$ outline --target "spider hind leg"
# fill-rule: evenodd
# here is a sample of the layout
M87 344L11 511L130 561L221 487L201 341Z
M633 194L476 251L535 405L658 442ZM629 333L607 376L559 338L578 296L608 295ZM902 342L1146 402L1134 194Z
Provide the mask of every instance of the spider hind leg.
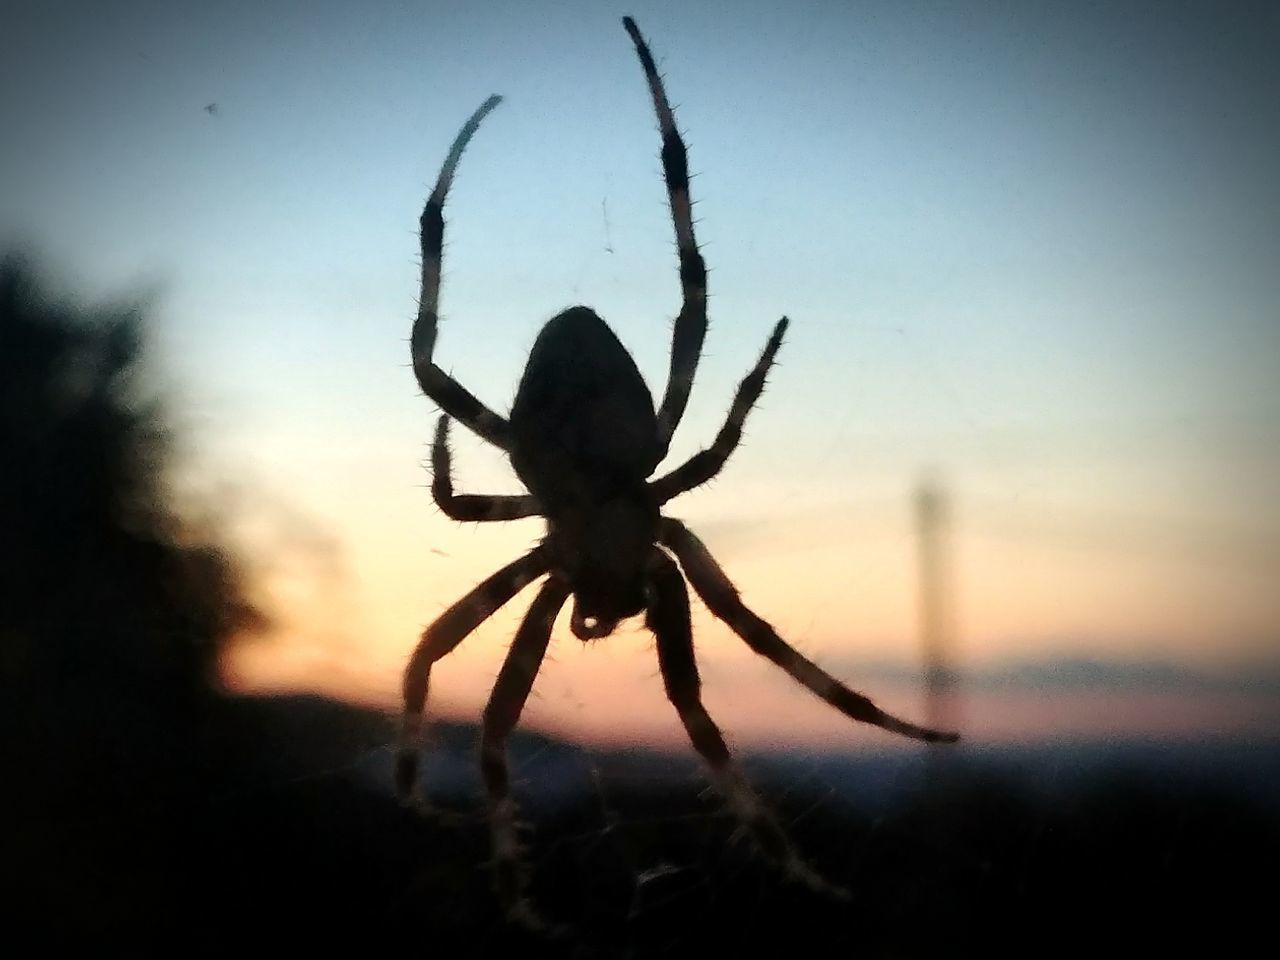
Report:
M767 859L780 867L787 879L799 882L818 892L845 900L849 893L825 879L800 856L763 801L755 793L733 759L721 732L701 702L701 684L694 653L688 594L683 578L675 563L656 547L649 566L650 603L647 612L647 625L656 637L660 669L668 699L672 702L694 746L708 766L714 784L735 817Z
M545 929L544 925L525 896L527 878L517 834L516 807L510 792L510 778L507 755L507 739L517 724L545 655L554 622L569 593L568 585L553 575L543 586L527 612L504 662L483 715L481 742L481 769L489 801L489 814L495 891L509 918L531 929Z
M853 720L869 724L906 737L932 743L952 743L959 740L959 734L920 726L887 713L868 698L835 679L784 641L771 626L742 603L737 591L700 539L678 520L663 517L661 521L661 543L675 554L694 589L712 613L742 638L753 651L771 661L812 692Z
M549 564L544 548L539 546L491 575L449 608L428 627L411 656L402 680L404 707L395 763L395 783L397 794L404 803L422 802L418 792L419 750L432 665L455 649L463 640L518 592L547 571Z

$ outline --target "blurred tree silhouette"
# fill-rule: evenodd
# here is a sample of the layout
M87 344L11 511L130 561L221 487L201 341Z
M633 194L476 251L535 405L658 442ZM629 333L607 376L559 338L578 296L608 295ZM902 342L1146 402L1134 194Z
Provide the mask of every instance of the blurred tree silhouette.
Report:
M238 633L261 625L264 619L246 598L238 570L221 547L192 534L171 503L166 477L172 451L160 402L147 394L142 374L143 321L137 307L83 307L51 296L20 257L8 256L0 265L0 685L10 716L0 737L13 760L24 764L36 803L67 794L85 799L120 783L160 783L162 771L194 734L202 706L215 694L218 654Z
M238 631L255 623L259 616L244 599L235 569L217 545L190 541L167 500L164 480L170 450L159 403L144 396L141 375L142 320L136 308L82 308L52 299L21 260L10 256L0 266L0 445L6 461L0 479L0 629L4 637L4 676L11 681L87 678L102 671L126 678L151 695L167 690L184 698L206 687L214 675L219 649Z

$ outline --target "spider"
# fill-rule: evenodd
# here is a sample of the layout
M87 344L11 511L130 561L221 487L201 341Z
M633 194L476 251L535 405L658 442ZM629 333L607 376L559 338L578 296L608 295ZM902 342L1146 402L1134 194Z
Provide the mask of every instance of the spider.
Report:
M822 888L823 882L793 850L786 836L737 768L721 732L702 704L685 578L708 608L756 651L849 718L920 740L954 742L958 734L924 728L889 715L790 647L770 625L749 609L702 541L679 520L661 515L662 504L718 475L740 440L744 420L760 395L789 323L785 316L776 324L757 363L741 382L725 422L712 444L658 479L648 480L663 460L687 404L707 325L706 270L694 236L686 152L651 52L632 18L622 20L641 62L660 128L662 166L675 230L683 303L675 322L667 386L658 410L633 360L607 324L587 306L572 306L545 323L533 346L508 418L494 413L433 361L444 227L443 206L462 154L478 127L502 99L493 95L467 120L452 145L421 217L422 293L411 340L413 369L421 388L442 410L432 442L433 498L445 515L457 521L502 521L542 515L547 532L538 545L484 580L428 626L410 658L403 679L404 712L395 772L397 792L406 802L414 798L420 741L431 666L526 586L545 577L520 625L483 713L480 760L487 795L496 894L510 917L532 922L536 917L526 899L505 748L545 656L554 621L572 596L571 632L583 642L609 636L622 619L643 613L653 634L665 691L720 793L767 858L781 865L788 875ZM450 417L505 452L529 493L511 496L455 494L448 441Z

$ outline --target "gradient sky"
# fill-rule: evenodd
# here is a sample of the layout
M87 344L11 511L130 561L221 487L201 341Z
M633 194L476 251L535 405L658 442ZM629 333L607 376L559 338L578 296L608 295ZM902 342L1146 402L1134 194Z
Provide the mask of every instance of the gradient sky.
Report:
M619 15L631 12L652 43L687 140L713 299L707 348L673 460L710 441L778 316L794 321L771 384L723 478L671 506L706 538L752 605L806 651L906 712L919 712L918 693L858 669L919 660L912 489L934 475L951 494L955 618L962 666L1083 656L1243 674L1280 663L1280 179L1280 16L1272 4L629 3L59 3L7 4L0 44L0 243L24 246L86 298L144 295L151 304L157 376L173 399L185 445L182 484L240 538L281 627L233 666L244 685L311 685L382 703L423 623L540 535L537 520L481 529L451 524L431 505L422 468L435 412L406 365L418 281L416 217L460 123L491 92L506 96L467 152L449 204L439 361L493 406L506 409L537 328L562 307L586 302L608 319L659 392L679 293L651 104ZM673 730L646 634L634 626L585 650L562 628L530 713L544 725L599 732L601 723L658 737ZM830 719L702 613L695 617L711 706L744 738L775 728L814 732ZM521 599L440 666L435 687L444 708L474 711L498 667ZM519 488L503 458L455 430L459 489L511 493Z

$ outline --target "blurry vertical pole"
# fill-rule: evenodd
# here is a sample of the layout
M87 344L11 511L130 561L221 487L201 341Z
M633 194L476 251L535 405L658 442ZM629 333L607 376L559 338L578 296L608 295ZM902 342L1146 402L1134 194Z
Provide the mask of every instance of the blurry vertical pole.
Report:
M920 579L919 589L920 621L925 683L925 723L933 728L957 729L959 723L956 684L954 619L951 604L951 562L949 538L949 502L941 485L935 478L926 477L915 491L915 511L918 530Z

